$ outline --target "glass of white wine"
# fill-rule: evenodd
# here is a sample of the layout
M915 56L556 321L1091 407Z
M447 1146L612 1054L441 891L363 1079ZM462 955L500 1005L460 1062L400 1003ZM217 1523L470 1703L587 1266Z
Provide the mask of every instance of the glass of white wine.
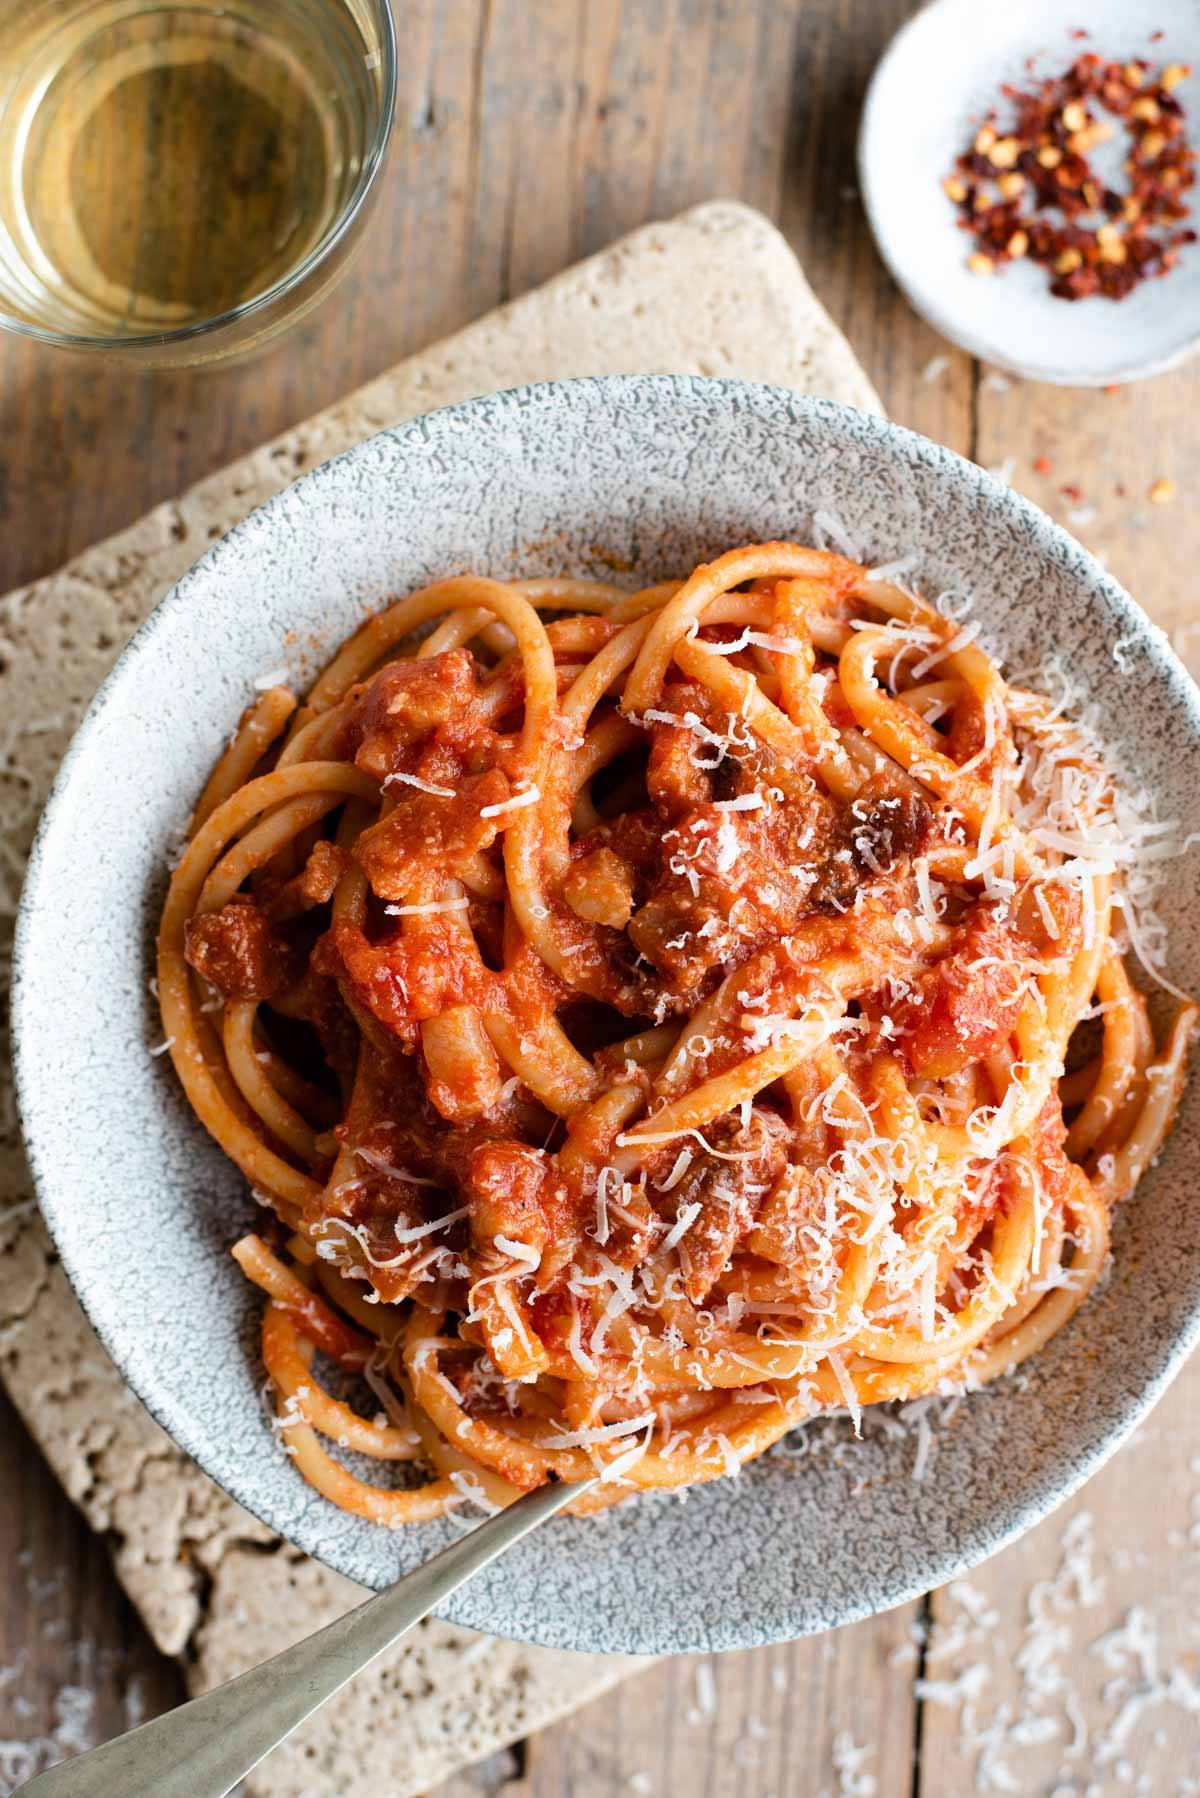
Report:
M46 343L160 365L215 361L256 349L319 304L347 266L377 181L394 119L397 48L389 0L0 0L0 327Z

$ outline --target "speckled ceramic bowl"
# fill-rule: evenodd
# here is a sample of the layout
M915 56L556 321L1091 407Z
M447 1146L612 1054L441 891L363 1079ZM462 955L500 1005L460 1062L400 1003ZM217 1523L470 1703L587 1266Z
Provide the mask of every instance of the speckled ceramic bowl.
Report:
M299 682L380 596L455 571L611 574L610 556L645 579L682 571L732 544L780 536L812 538L814 511L835 512L870 559L916 550L925 588L971 587L989 643L1023 666L1056 652L1106 711L1120 751L1171 814L1200 829L1200 703L1184 671L1130 598L1051 520L973 465L883 420L786 391L713 380L633 376L541 386L460 405L381 434L297 482L213 547L147 621L96 700L62 768L36 844L19 923L16 991L21 1109L43 1208L79 1297L120 1368L160 1422L218 1483L289 1540L367 1586L383 1586L455 1534L448 1522L392 1533L344 1514L315 1494L274 1447L259 1399L258 1300L227 1254L256 1213L241 1177L192 1119L167 1060L148 1053L161 1034L146 985L170 846L259 674L287 662ZM675 1651L750 1646L827 1628L905 1600L990 1555L1071 1493L1133 1429L1178 1367L1200 1329L1200 1239L1195 1210L1200 1082L1194 1083L1161 1162L1119 1219L1113 1277L1028 1371L931 1418L936 1434L923 1479L913 1478L921 1435L885 1416L856 1444L843 1422L822 1422L804 1455L778 1453L684 1498L639 1498L598 1519L557 1521L468 1586L446 1608L454 1622L547 1644L588 1650ZM1200 985L1200 854L1193 850L1166 894L1178 979Z
M1200 6L1193 0L959 0L931 0L900 30L877 67L866 98L859 137L860 191L880 252L913 306L941 333L975 355L1031 379L1064 385L1101 386L1151 376L1177 365L1200 350L1200 244L1189 246L1168 278L1146 281L1119 304L1099 297L1071 303L1051 296L1046 271L1025 260L990 277L971 274L966 262L972 245L941 185L983 114L1000 102L1001 82L1024 87L1061 72L1084 50L1123 62L1140 56L1157 65L1189 63L1194 73L1176 92L1189 114L1193 144L1200 93ZM1125 130L1118 126L1111 142L1092 153L1097 172L1121 192L1127 188ZM1035 58L1033 83L1025 67Z

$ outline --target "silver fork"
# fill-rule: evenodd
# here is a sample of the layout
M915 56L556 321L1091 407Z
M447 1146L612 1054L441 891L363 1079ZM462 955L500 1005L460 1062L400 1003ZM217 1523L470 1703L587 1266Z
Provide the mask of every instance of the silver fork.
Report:
M597 1482L553 1483L530 1492L373 1598L296 1645L211 1692L34 1778L19 1790L29 1798L222 1798L302 1721L466 1581Z

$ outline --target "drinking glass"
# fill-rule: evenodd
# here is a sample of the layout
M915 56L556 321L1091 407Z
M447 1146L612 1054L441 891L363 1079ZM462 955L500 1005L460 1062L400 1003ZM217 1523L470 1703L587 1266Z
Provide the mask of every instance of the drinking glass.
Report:
M396 43L388 0L0 0L0 327L41 342L159 365L208 362L253 351L318 305L344 271L359 237L392 129L396 85Z

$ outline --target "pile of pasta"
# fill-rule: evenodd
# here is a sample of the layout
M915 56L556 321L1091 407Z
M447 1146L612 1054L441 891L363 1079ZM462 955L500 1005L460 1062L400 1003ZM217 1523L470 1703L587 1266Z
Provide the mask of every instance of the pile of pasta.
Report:
M736 548L678 580L631 593L597 580L447 578L370 616L299 702L275 684L248 711L203 794L162 915L157 982L171 1058L197 1116L247 1177L269 1220L233 1252L266 1297L262 1344L283 1446L312 1485L340 1506L388 1525L429 1517L469 1500L495 1507L551 1477L601 1480L576 1507L733 1474L812 1414L975 1386L1021 1363L1065 1324L1104 1270L1112 1207L1130 1194L1170 1129L1197 1011L1182 1002L1159 1047L1122 957L1146 860L1167 848L1162 826L1132 817L1093 737L1043 694L1009 686L969 625L846 557L784 542ZM424 1483L367 1472L352 1456L417 1464Z

